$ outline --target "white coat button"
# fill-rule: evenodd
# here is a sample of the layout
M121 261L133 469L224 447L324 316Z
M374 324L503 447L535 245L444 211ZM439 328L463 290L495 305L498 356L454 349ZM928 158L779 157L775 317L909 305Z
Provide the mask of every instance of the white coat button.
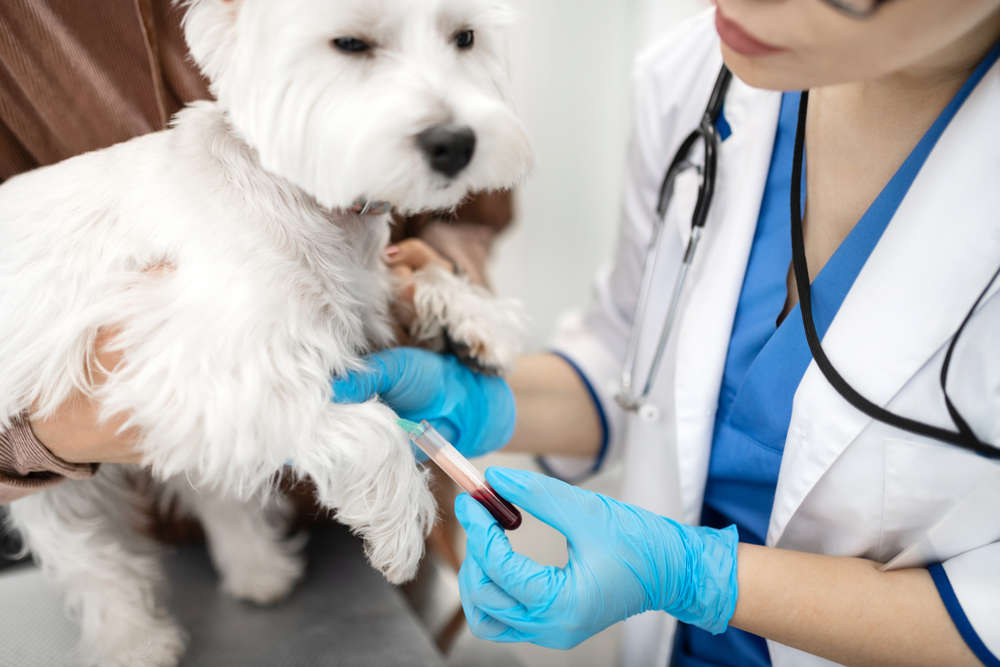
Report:
M658 407L649 403L645 403L640 407L638 412L640 419L648 423L656 422L659 419L660 411Z

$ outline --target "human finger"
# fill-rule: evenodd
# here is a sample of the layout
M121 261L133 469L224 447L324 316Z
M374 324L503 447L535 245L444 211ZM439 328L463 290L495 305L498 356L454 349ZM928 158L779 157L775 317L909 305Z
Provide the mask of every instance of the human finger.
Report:
M477 561L472 558L466 558L460 569L460 592L463 598L463 604L468 604L470 609L476 607L482 610L508 611L517 610L524 613L524 606L495 583L483 570Z
M493 641L504 641L504 637L513 633L514 629L508 625L494 618L476 605L477 601L482 601L494 608L505 605L516 606L520 604L504 592L487 576L473 559L467 557L459 570L459 590L464 613L471 630L476 637Z
M579 489L552 477L527 471L495 467L491 467L484 473L491 485L506 499L527 511L540 520L559 531L571 541L582 533L592 529L592 522L584 519L589 516L603 515L604 507L603 498L597 494Z
M410 266L401 265L390 267L390 273L394 279L397 291L397 303L403 303L413 308L413 298L416 287L414 280L414 271Z
M91 355L86 359L87 389L74 388L66 398L55 410L40 415L37 403L26 423L38 441L56 456L68 462L85 464L106 463L139 464L144 456L136 449L142 433L138 426L126 426L131 416L123 411L109 416L101 414L101 390L110 375L122 362L124 354L115 339L121 332L120 327L103 327L98 332Z
M568 648L560 644L565 640L551 641L553 625L547 615L530 610L512 598L492 581L473 558L466 558L459 573L459 586L464 612L474 635L480 638L500 643L528 642L553 648Z
M456 516L465 529L467 537L466 559L473 558L488 577L512 598L529 608L547 604L560 588L561 584L559 574L561 570L541 565L527 557L514 551L506 535L486 509L466 494L462 494L456 500ZM515 621L516 617L499 616L492 612L505 612L504 608L487 608L490 614L509 623Z
M419 270L431 265L438 266L450 272L454 273L454 264L445 258L423 241L419 239L407 239L386 249L383 254L386 263L391 267L406 266L413 270Z

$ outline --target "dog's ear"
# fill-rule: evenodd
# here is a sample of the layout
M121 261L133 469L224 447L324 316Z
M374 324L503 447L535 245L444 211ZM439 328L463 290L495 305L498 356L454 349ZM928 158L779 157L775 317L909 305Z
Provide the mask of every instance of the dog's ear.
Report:
M228 65L233 61L236 48L236 19L238 10L243 0L175 0L185 11L183 26L186 40L193 58L205 76L214 84L222 78Z

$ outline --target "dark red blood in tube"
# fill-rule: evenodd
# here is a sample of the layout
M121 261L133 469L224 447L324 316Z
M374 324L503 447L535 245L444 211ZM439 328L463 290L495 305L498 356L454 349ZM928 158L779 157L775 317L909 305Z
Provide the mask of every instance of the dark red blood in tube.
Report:
M501 527L507 530L515 530L522 524L522 516L516 507L497 494L491 487L492 494L478 489L469 494L486 508L497 521Z

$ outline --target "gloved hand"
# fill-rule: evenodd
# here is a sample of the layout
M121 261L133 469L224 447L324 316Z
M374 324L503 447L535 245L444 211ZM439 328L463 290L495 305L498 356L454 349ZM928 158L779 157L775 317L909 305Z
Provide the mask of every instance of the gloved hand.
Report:
M736 527L718 530L685 526L642 509L533 473L490 467L485 476L499 494L561 532L568 540L569 562L564 568L543 566L513 551L503 530L481 505L464 493L456 499L456 513L467 534L467 553L458 578L464 611L475 636L499 642L529 642L549 648L569 649L620 620L651 610L664 610L681 620L717 634L725 630L735 610L738 593L736 560L738 541Z
M513 394L504 380L479 374L465 367L454 357L412 348L400 348L373 354L366 359L369 370L351 373L333 380L333 400L339 403L361 403L379 395L402 419L418 422L425 419L464 455L471 458L481 456L504 446L513 435L516 414Z

